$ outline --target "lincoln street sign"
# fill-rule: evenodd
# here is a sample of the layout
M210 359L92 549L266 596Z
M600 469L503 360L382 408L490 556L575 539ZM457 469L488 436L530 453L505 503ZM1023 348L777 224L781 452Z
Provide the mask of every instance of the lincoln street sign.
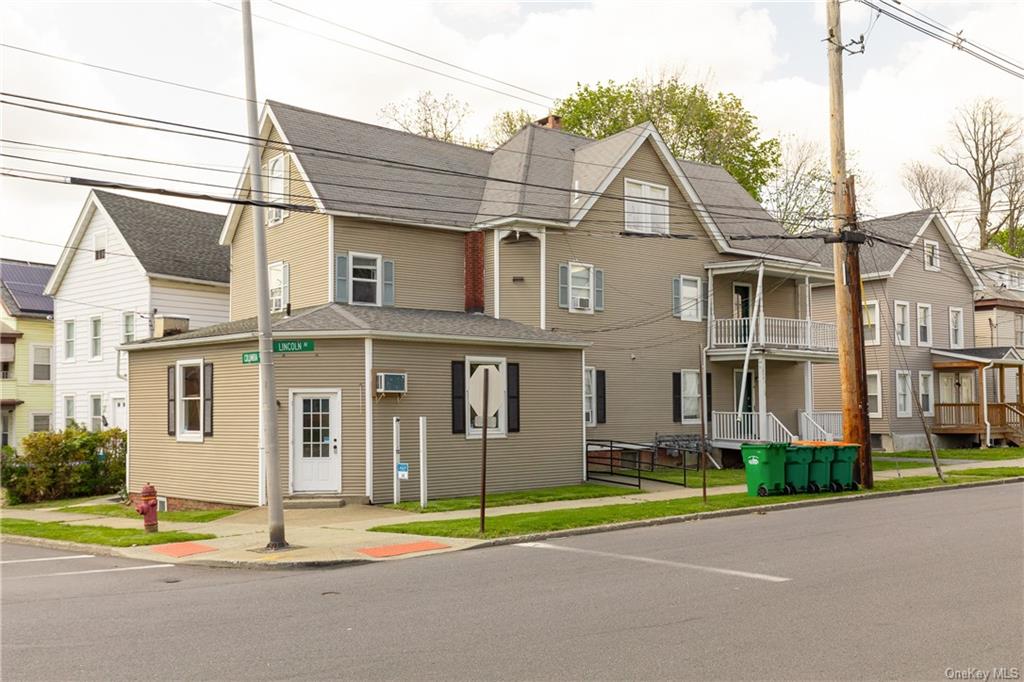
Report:
M315 350L315 344L313 339L293 339L291 340L273 340L273 351L278 353L299 352L311 352Z

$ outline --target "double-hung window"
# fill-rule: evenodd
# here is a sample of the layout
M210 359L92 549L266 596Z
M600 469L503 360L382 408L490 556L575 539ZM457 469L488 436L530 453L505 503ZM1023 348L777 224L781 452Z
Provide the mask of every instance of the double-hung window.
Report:
M107 234L103 231L98 231L93 236L93 252L95 261L100 261L105 260L107 248Z
M933 397L934 393L933 378L933 371L918 371L919 387L919 401L921 412L923 416L934 416L934 406Z
M94 317L90 319L90 359L100 359L102 356L102 317Z
M1014 345L1019 346L1024 346L1024 314L1018 314L1015 314L1014 325L1015 323Z
M703 307L701 299L702 279L688 276L680 276L679 281L679 288L680 294L678 302L678 315L682 320L695 321L700 321L702 318Z
M75 355L75 320L67 320L64 324L64 360L73 360Z
M201 359L177 361L177 402L175 412L177 416L177 426L176 433L178 441L203 441L203 363Z
M71 426L75 424L75 395L65 395L63 400L64 402L64 423L65 427Z
M268 271L269 293L271 312L280 312L287 308L289 301L289 268L288 263L282 262L276 262L268 265Z
M96 432L103 430L103 423L102 406L103 400L101 395L92 395L90 398L90 430Z
M894 301L894 323L895 345L910 346L910 303L903 301Z
M507 411L507 404L506 400L507 388L505 381L507 377L506 359L499 357L467 357L465 363L466 370L465 385L469 387L471 377L478 368L485 366L490 366L498 369L501 384L498 390L490 389L490 395L501 395L498 410L491 416L488 422L488 437L495 436L502 436L506 435ZM467 437L481 436L484 422L484 417L466 400L467 418ZM493 406L488 405L488 411L492 410ZM493 371L490 379L495 380Z
M896 406L896 416L901 418L912 416L911 391L911 375L909 371L897 370L895 374Z
M122 316L122 342L126 344L134 343L135 338L135 315L131 312L125 312Z
M880 341L879 322L879 306L877 300L864 301L862 315L863 337L865 345L879 345Z
M569 263L569 310L577 312L593 312L594 308L594 267L588 264L576 263Z
M938 242L930 240L924 240L924 269L927 271L940 271L941 267L941 259Z
M949 337L950 347L956 349L964 348L964 314L962 308L949 307Z
M52 415L49 413L32 413L32 428L33 432L43 432L50 431L52 427Z
M352 253L350 259L351 303L367 305L381 305L381 256L376 255Z
M31 383L47 383L51 381L52 377L52 358L53 350L51 346L47 345L31 345Z
M918 331L917 338L917 344L920 346L929 347L933 344L932 321L932 308L931 304L918 303L917 308L917 327Z
M596 426L596 372L594 367L586 367L584 373L584 421L587 426Z
M879 371L874 370L866 372L869 417L874 418L881 418L882 414L882 385Z
M700 370L681 370L680 374L681 380L681 422L685 424L701 423L700 407Z
M286 158L284 154L280 154L271 158L263 168L266 179L268 200L283 204L288 201L286 186ZM271 226L279 224L284 220L286 212L283 206L274 206L266 209L266 225Z
M627 231L655 234L669 234L669 190L667 186L660 185L629 179L625 179L625 227Z

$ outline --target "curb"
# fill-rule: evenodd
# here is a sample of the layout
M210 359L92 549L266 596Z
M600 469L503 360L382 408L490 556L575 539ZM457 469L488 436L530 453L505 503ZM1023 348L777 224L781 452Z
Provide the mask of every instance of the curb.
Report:
M134 558L125 555L122 551L129 548L99 545L18 535L4 533L2 537L4 543L31 546L54 549L74 551L104 556L113 556L123 558Z

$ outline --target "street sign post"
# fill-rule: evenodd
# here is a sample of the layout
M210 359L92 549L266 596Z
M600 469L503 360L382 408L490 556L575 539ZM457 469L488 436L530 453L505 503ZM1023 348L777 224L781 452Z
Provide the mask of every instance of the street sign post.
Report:
M311 339L283 339L283 340L273 340L273 350L278 353L301 352L311 352L315 350L315 342Z
M499 411L504 395L503 388L504 384L500 370L494 365L480 365L471 375L469 383L469 401L471 408L471 417L473 412L482 417L480 516L480 534L485 533L486 499L486 469L487 439L489 420Z
M241 359L242 364L259 364L260 360L260 355L259 351L242 352Z

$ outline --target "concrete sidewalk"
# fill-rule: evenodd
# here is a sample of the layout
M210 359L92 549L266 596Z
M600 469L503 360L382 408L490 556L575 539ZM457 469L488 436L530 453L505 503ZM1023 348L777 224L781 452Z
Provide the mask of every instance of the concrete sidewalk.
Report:
M304 566L384 561L469 548L489 541L463 538L445 538L373 532L368 529L383 524L475 518L479 512L475 509L441 512L419 513L368 505L349 505L341 508L284 510L289 549L275 552L262 551L267 541L266 508L252 508L213 522L203 523L160 522L161 531L174 530L217 535L214 539L172 545L97 549L115 555L160 562L257 567ZM489 517L523 513L680 499L701 496L700 488L685 488L653 481L645 481L651 491L617 496L495 507L488 510ZM76 525L98 525L117 528L141 528L141 520L43 509L24 510L3 508L4 517L43 521L58 521ZM876 480L935 475L929 460L922 460L923 467L875 472ZM944 467L944 471L954 472L961 469L1024 466L1024 459L994 461L976 461ZM709 488L710 495L746 492L745 484ZM14 536L3 536L6 542L29 542L33 540ZM37 544L60 545L50 541Z

